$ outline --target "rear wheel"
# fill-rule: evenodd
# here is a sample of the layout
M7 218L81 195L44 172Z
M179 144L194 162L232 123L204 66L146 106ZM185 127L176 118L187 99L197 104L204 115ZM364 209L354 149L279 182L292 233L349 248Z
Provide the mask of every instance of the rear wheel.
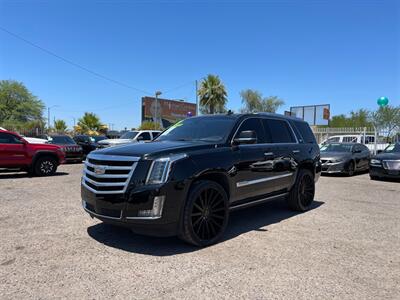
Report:
M48 156L44 156L37 159L34 165L33 169L36 176L48 176L52 175L56 172L57 168L57 164L56 160L52 157Z
M226 192L220 185L215 182L206 180L202 180L195 183L190 192L185 205L182 223L180 238L191 244L202 247L216 243L223 235L228 222L229 210L228 198Z
M314 200L315 190L315 186L314 177L311 171L304 169L300 169L297 178L296 182L292 188L287 199L288 206L293 210L303 212L308 210L311 206Z

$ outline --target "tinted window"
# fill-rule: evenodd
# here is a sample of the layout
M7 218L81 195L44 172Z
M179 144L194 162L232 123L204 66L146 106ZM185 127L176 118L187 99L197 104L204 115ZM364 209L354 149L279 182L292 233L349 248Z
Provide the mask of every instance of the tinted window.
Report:
M214 116L212 117L194 117L185 119L171 126L156 139L158 141L170 140L171 141L194 141L217 142L222 142L226 140L236 122L236 118L224 116Z
M237 135L238 135L243 131L255 131L257 136L257 143L267 143L267 139L266 139L262 123L261 124L261 119L257 118L249 118L244 121L240 126L239 130L237 131Z
M266 128L269 130L272 140L273 143L293 143L295 142L295 138L293 134L286 121L270 119L266 119L264 123Z
M160 135L160 132L152 132L153 138L154 139Z
M295 124L301 135L304 143L316 143L314 135L310 127L307 123L303 122L295 122Z
M15 136L11 134L5 133L0 133L0 144L21 144L22 142Z
M151 137L149 132L143 132L145 133L141 133L138 137L140 141L140 137L141 139L142 140L146 140L144 141L151 140Z
M71 137L67 136L52 136L50 139L49 143L54 144L64 145L65 144L76 144L74 140Z

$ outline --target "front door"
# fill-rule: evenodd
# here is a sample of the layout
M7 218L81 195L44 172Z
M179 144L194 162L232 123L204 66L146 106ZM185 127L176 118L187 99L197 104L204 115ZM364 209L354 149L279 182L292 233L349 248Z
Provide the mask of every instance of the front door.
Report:
M234 151L238 151L237 160L235 167L237 173L234 180L236 193L232 200L232 202L248 198L256 197L270 193L272 190L271 186L268 182L270 177L274 175L274 160L276 153L273 145L266 143L266 138L262 123L260 118L248 118L240 126L237 132L237 136L242 131L248 131L250 130L256 132L257 138L257 142L253 144L244 144L238 145Z
M20 166L27 163L26 148L25 144L16 136L10 133L0 132L0 167L7 167Z

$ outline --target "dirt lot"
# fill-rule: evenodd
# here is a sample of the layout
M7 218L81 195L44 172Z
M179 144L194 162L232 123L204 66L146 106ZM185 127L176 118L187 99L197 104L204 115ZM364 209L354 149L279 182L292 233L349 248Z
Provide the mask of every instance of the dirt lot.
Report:
M217 245L204 249L193 248L174 238L154 238L135 235L127 230L105 225L89 217L81 208L80 186L81 165L68 165L60 167L58 176L45 178L29 178L24 174L12 175L0 174L0 299L38 298L142 298L187 298L328 299L400 299L400 183L370 181L367 174L352 177L322 177L317 186L316 205L308 213L296 214L286 210L284 203L278 201L237 212L232 215L226 239Z

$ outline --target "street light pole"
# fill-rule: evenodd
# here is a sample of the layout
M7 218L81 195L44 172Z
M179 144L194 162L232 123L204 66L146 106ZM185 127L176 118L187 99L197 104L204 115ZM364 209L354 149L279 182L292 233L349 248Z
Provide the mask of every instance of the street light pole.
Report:
M162 122L159 122L158 113L159 113L158 106L158 96L162 94L162 92L160 91L156 91L155 94L155 123L160 123ZM159 125L162 127L162 124Z
M51 118L50 120L50 112L51 108L59 107L59 105L54 105L50 107L48 107L48 120L47 118L48 125L48 129L49 131L51 126L50 125L51 120L50 122Z

